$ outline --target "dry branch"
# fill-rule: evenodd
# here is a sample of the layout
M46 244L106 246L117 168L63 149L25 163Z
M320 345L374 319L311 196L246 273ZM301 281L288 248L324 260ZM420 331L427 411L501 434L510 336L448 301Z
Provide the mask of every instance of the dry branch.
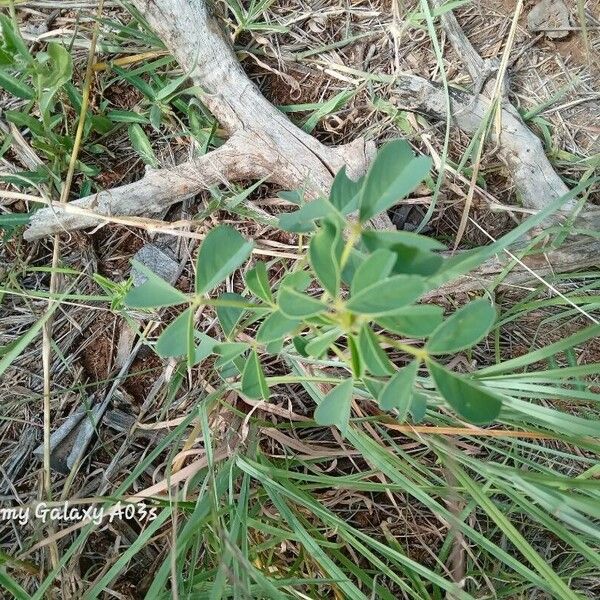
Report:
M174 168L148 173L141 181L75 201L81 208L92 208L103 214L151 214L219 182L265 178L288 189L303 187L313 196L327 192L335 174L345 164L351 177L364 173L375 148L359 139L350 144L337 147L327 147L292 123L265 98L244 72L216 20L210 15L206 2L185 0L134 0L135 4L196 86L203 90L202 101L232 137L223 147L199 159L183 163ZM60 231L84 228L99 224L84 218L42 208L36 215L25 234L25 239L32 240ZM378 225L392 226L388 218Z
M201 158L185 162L173 168L149 172L139 181L75 201L74 205L106 215L150 215L218 183L263 178L286 187L305 187L310 195L327 192L335 172L346 164L351 175L360 175L368 164L372 151L362 140L335 148L327 147L295 126L265 98L246 75L205 2L191 2L187 0L134 0L136 5L194 83L203 90L202 99L232 138L222 147ZM514 109L507 107L503 112L503 131L500 140L492 139L498 146L498 154L508 167L521 200L526 207L538 209L552 199L565 193L567 189L546 158L539 140L523 123ZM443 91L436 85L416 76L404 75L398 79L399 104L408 109L429 115L436 119L446 119L446 105ZM43 209L37 212L25 234L25 239L32 240L57 232L94 226L102 222L54 209ZM457 90L451 90L451 112L455 125L470 135L478 129L490 105L483 96L472 97ZM470 72L482 61L470 45L472 60L467 61ZM460 32L454 17L447 15L444 22Z
M427 294L423 299L431 299L449 294L465 293L488 288L495 283L505 288L522 288L533 281L549 278L558 273L569 273L588 268L594 268L598 266L598 257L600 253L600 240L591 240L587 237L575 240L556 249L545 252L539 251L535 254L522 258L520 263L516 264L512 257L504 253L488 260L469 274L451 282ZM513 253L518 256L518 251L513 249Z
M288 188L303 187L313 196L327 191L337 170L346 165L350 174L357 176L366 169L374 149L360 139L351 144L337 147L327 147L295 126L265 98L244 72L232 49L204 0L133 0L135 4L196 86L203 90L201 99L231 137L218 149L200 158L182 163L174 168L148 171L140 181L77 200L71 204L106 215L145 215L159 212L170 205L218 183L263 178ZM548 161L538 138L530 131L510 103L502 108L502 132L499 139L491 136L499 157L506 165L523 205L537 210L567 192L567 188ZM440 120L446 119L446 95L440 86L417 76L403 75L397 79L398 106ZM94 226L103 223L90 217L50 208L37 211L24 238L31 240L57 232ZM450 94L450 110L453 124L468 134L476 133L488 113L490 102L483 94L474 96L452 88ZM550 263L558 271L590 266L592 257L577 243L572 250L554 251L548 263L536 265L544 271ZM484 62L470 44L453 16L449 13L443 21L454 45L467 44L467 67L473 76ZM474 289L486 284L504 268L506 262L500 258L483 265L479 272L459 284L459 289ZM510 277L510 283L519 283L532 278L527 269L517 269Z
M546 157L541 142L533 132L527 128L514 108L509 105L502 109L502 132L499 140L492 130L490 138L497 148L497 155L507 167L514 184L519 199L526 208L540 210L553 200L567 193L568 188L554 170ZM407 110L421 113L435 120L442 120L446 118L446 97L441 85L429 82L422 78L410 75L398 77L397 90L398 94L397 105ZM468 134L474 134L479 128L489 111L490 101L482 95L474 96L454 88L450 88L449 100L453 124ZM565 206L565 210L572 209L572 203Z

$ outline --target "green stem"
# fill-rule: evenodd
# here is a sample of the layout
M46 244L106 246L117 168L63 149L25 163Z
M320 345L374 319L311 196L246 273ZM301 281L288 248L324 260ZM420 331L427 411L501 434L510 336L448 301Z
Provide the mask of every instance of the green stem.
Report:
M357 222L351 229L348 237L344 246L340 260L340 271L344 271L343 270L350 256L351 251L356 243L360 238L362 231L361 225Z
M378 334L377 335L378 339L399 350L411 355L420 360L427 361L430 357L426 350L422 348L415 348L407 344L401 343L394 339Z

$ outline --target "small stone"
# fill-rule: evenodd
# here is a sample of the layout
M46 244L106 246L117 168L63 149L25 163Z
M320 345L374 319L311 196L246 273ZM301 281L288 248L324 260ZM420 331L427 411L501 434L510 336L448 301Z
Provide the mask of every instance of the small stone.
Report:
M179 272L179 264L171 255L167 253L166 249L162 249L153 244L146 244L135 254L133 258L140 263L147 267L157 275L169 283L174 284L177 279ZM146 276L139 272L133 267L132 272L133 283L136 287L141 285L147 280Z
M544 32L547 37L551 39L562 39L568 36L570 32L570 16L569 9L562 0L543 0L535 5L529 14L527 20L529 30L533 32Z

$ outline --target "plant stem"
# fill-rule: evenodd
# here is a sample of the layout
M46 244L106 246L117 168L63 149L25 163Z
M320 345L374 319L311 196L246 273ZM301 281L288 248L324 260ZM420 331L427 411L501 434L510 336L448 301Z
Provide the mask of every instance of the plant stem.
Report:
M362 232L362 228L360 223L356 223L351 229L348 237L344 246L340 260L340 269L342 272L350 256L351 251L356 243L360 238Z

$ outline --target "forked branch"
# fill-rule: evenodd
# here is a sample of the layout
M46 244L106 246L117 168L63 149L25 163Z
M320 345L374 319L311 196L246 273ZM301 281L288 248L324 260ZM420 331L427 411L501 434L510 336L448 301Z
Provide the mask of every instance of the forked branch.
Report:
M229 43L209 9L206 0L132 0L196 86L202 90L201 99L231 137L224 145L203 157L185 162L170 169L150 170L140 181L77 200L72 204L104 215L129 216L152 214L216 184L241 180L266 179L287 188L304 187L312 197L328 191L335 173L346 164L350 175L357 176L365 170L373 154L373 147L360 139L349 145L329 148L295 126L265 98L244 72ZM528 129L512 106L506 104L502 110L503 127L500 139L490 139L496 144L499 157L507 167L518 195L524 206L538 210L555 198L566 194L567 188L548 161L538 138ZM440 120L446 119L446 99L440 86L414 75L401 75L396 82L400 107ZM54 207L37 211L24 237L30 240L67 230L91 227L103 223L87 215L67 213ZM450 105L453 124L468 134L476 133L488 111L490 101L482 95L473 96L451 88ZM482 267L481 273L465 282L465 288L480 287L491 276L503 268L503 261L493 261ZM589 253L584 253L579 261L570 253L552 258L559 270L591 264ZM519 282L530 275L525 271L518 275Z

